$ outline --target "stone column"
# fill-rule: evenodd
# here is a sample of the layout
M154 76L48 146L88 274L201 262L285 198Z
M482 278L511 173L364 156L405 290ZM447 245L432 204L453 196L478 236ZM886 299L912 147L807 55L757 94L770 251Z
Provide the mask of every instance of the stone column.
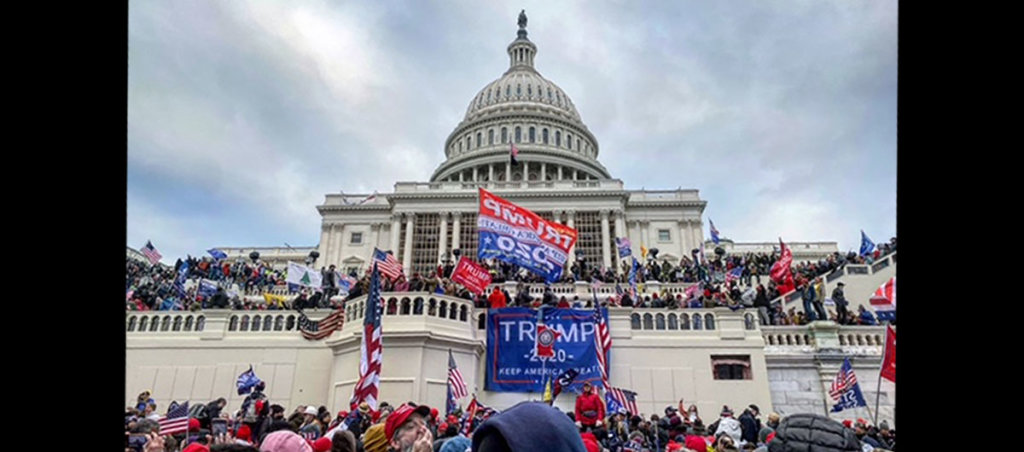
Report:
M392 218L390 235L390 250L396 254L396 259L399 251L399 243L400 226L401 214L395 214L390 218Z
M452 249L456 249L460 248L461 215L463 215L459 212L452 212L453 220Z
M382 225L382 223L378 222L372 222L370 225L371 231L370 246L374 247L374 248L378 247L379 236ZM338 265L340 268L340 263Z
M509 183L512 179L511 178L511 161L507 161L506 164L505 181Z
M616 236L620 237L624 237L628 238L628 231L625 224L625 217L623 209L617 209L615 212ZM620 263L621 259L618 254L617 247L613 252L613 261L615 264L615 270L617 274L621 274L621 267Z
M703 249L704 245L702 226L702 221L698 219L697 220L693 220L691 228L691 233L694 238L695 248Z
M473 166L472 171L472 181L474 182L478 182L478 168L477 166Z
M490 182L494 182L494 165L493 163L488 165L488 181Z
M646 220L639 220L638 223L640 230L641 244L649 249L651 245L648 232L650 222Z
M562 180L563 178L563 167L562 165L558 165L557 170L557 174L558 180Z
M554 222L559 224L563 224L562 219L562 217L563 211L559 210L554 210L553 213Z
M678 230L678 236L680 241L681 251L681 256L689 256L690 252L693 248L691 245L691 237L688 236L687 231L686 225L688 224L688 220L680 220L677 222Z
M447 245L447 237L448 215L447 213L441 213L440 217L440 226L439 247L439 251L438 262L443 264L443 257L445 253Z
M327 249L329 237L329 232L330 226L326 222L322 222L322 230L321 237L319 245L319 253L323 256L327 256Z
M329 256L325 256L326 258L324 264L328 265L332 263L336 264L340 263L342 255L342 250L345 244L345 240L344 236L346 227L345 223L338 225L338 231L333 242L333 253Z
M542 162L541 164L541 168L539 180L542 181L546 181L546 163Z
M409 276L413 273L411 272L412 266L412 246L415 217L415 213L408 213L406 216L406 223L405 246L403 254L403 266L405 270L405 274Z
M609 210L602 209L600 212L602 239L602 254L604 266L609 269L612 265L610 247Z
M567 219L567 223L566 225L570 228L575 228L574 226L575 214L575 210L567 210L566 213ZM575 257L574 250L575 252L575 245L569 250L569 254L567 264L574 261ZM577 240L578 243L578 237Z

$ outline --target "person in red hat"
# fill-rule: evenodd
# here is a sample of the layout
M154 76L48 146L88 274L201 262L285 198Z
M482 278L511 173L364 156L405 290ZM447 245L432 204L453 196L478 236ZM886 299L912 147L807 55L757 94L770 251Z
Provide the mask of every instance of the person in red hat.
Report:
M311 442L311 446L314 452L330 452L332 445L332 439L325 437L321 437L315 441Z
M432 452L433 436L426 424L427 417L430 413L430 408L424 405L404 404L388 416L385 422L385 435L391 447L399 451Z

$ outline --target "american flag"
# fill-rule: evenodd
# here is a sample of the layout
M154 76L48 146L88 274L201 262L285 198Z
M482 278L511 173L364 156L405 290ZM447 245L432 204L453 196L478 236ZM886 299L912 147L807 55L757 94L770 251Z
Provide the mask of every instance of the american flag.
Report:
M448 384L451 388L454 399L459 399L469 395L467 388L460 371L458 369L451 350L449 348L448 379Z
M600 308L596 308L593 315L596 328L595 341L598 361L601 372L603 387L608 388L608 372L607 355L612 346L612 342L607 323L605 318L602 314Z
M341 329L345 319L344 309L339 308L324 318L318 321L311 321L304 313L300 312L298 323L299 330L305 339L310 340L319 340L328 337L336 330Z
M733 269L726 273L725 280L725 285L728 286L731 281L737 279L741 277L745 267L737 267Z
M894 275L891 279L881 285L873 294L869 301L880 321L892 321L895 319L896 301L896 278Z
M375 247L372 262L375 264L379 265L380 272L387 276L389 280L394 280L403 273L403 269L402 265L391 252L386 253L376 248Z
M839 401L842 395L858 383L848 358L844 360L844 362L832 383L828 393L834 400Z
M605 397L618 404L618 406L624 407L631 415L638 415L639 411L636 402L636 392L618 388L609 387Z
M361 343L360 368L360 377L354 388L354 392L349 404L353 407L364 401L369 405L371 409L376 410L382 358L381 329L381 321L382 307L380 293L380 272L375 262L370 281L370 291L366 301L366 309L364 321L364 330Z
M474 394L473 398L466 410L466 417L462 433L467 437L471 432L473 420L479 405Z
M152 265L156 265L160 260L162 256L155 248L152 244L151 241L147 241L146 245L140 250L147 258Z
M175 407L168 411L166 416L159 418L158 422L160 435L172 435L188 431L189 409L187 401L183 404Z

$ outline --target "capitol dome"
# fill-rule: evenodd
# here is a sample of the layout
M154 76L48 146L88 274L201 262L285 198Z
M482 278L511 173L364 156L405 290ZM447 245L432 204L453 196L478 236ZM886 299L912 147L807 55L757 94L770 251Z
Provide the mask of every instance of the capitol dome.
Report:
M464 118L447 138L445 148L446 160L434 172L431 181L510 181L591 180L611 178L610 174L597 160L599 147L596 139L589 131L569 96L558 86L541 75L533 64L538 47L527 38L525 13L520 13L518 37L508 46L509 68L501 77L485 86L470 101ZM514 167L508 164L511 139L519 151L518 164Z

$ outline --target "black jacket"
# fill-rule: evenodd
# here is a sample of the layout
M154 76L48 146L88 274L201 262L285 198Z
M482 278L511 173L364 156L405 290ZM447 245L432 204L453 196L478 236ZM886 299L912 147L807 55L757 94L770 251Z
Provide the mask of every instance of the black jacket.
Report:
M824 416L805 413L789 415L783 419L776 431L776 436L768 445L769 452L775 452L806 451L811 450L824 452L831 451L861 451L862 447L853 430L845 427L840 423Z
M737 420L741 423L742 439L748 442L757 443L757 435L760 429L759 423L750 410L746 409Z

